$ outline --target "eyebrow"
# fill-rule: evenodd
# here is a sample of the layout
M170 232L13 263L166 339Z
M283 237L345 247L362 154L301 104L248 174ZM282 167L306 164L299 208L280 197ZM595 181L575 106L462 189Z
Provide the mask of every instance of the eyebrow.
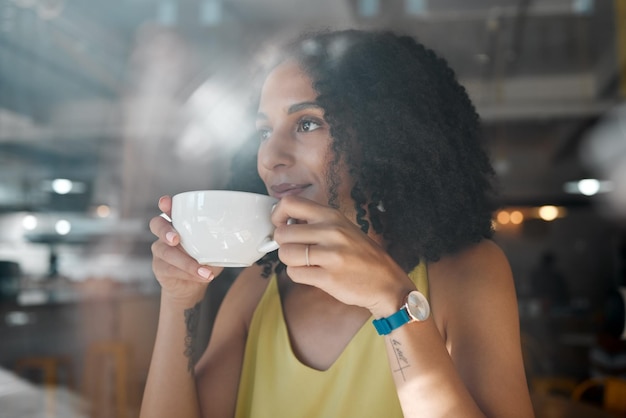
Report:
M301 102L303 103L298 103L293 105L289 107L287 113L290 114L295 113L302 110L312 108L316 108L320 110L321 106L315 102Z
M287 110L287 114L292 114L303 110L312 108L321 109L321 106L315 102L300 102L302 103L297 103L290 106ZM267 115L262 112L257 112L257 119L268 119Z

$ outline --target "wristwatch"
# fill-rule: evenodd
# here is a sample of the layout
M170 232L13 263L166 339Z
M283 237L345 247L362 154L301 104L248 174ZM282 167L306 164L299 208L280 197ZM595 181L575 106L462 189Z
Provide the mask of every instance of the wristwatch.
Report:
M395 313L387 317L373 320L373 324L379 335L385 335L407 323L417 321L424 321L430 316L430 309L429 302L423 294L416 290L413 290L407 296L404 305Z

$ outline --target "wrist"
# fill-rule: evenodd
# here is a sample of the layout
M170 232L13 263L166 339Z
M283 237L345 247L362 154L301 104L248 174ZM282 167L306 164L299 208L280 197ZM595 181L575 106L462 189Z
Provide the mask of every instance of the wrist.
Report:
M416 286L403 286L383 296L375 306L370 310L374 318L377 319L388 317L398 311L406 302L406 297L411 291L416 290Z
M404 305L394 313L386 317L375 319L373 325L379 335L387 335L396 329L411 322L418 322L425 321L430 316L430 306L428 301L424 295L417 290L413 290L407 294Z
M180 309L184 310L192 308L203 300L206 292L206 287L199 292L182 296L180 295L174 295L162 289L161 294L160 301L162 306L167 306L171 308L176 310Z

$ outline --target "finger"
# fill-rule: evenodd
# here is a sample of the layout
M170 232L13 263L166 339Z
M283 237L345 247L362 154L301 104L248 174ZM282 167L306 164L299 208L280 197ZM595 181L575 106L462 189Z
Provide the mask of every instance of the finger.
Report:
M341 225L337 223L315 223L311 224L305 224L283 225L276 228L273 235L274 239L281 247L287 244L311 244L329 246L335 248L342 245L348 245L348 231Z
M174 246L178 245L180 241L179 235L169 222L161 216L156 216L151 219L149 225L150 230L154 235L163 240L167 242L169 245Z
M327 270L334 265L342 265L349 261L350 257L340 253L337 247L330 247L322 245L306 244L286 244L279 247L278 254L279 258L285 265L293 267L321 267Z
M295 219L309 223L316 223L328 218L332 212L336 212L336 210L320 204L311 200L296 196L285 196L277 203L272 213L271 218L272 222L275 226L286 225L290 219Z
M274 231L273 236L274 240L280 245L291 244L314 244L319 243L320 234L319 230L324 229L318 224L304 224L290 224L279 226Z
M166 195L164 196L163 196L159 199L158 204L159 209L169 217L171 217L172 198L170 196Z
M196 278L196 279L200 278L204 280L209 279L215 276L215 274L211 266L200 266L195 259L191 257L179 246L171 246L165 243L161 240L157 240L152 245L152 252L155 258L162 260L168 264L173 266L185 273Z
M290 266L296 266L309 267L314 265L311 261L310 253L311 253L311 244L287 244L285 245L281 245L278 251L279 258L285 265Z
M209 270L209 274L207 275L191 274L169 263L162 259L154 257L152 265L153 269L157 277L164 277L173 278L196 282L209 282L213 280L215 276Z

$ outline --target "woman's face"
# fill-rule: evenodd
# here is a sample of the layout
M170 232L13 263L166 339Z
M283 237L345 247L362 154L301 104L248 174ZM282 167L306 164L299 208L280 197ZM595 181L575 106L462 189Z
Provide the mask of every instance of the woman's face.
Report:
M322 204L329 204L329 164L332 159L330 127L324 120L324 111L316 102L317 94L308 75L295 62L287 61L274 69L266 79L262 89L256 124L260 143L257 162L258 171L267 188L269 194L278 198L288 195L298 195ZM338 203L345 212L352 205L349 193L351 187L344 164L340 161L338 168Z

